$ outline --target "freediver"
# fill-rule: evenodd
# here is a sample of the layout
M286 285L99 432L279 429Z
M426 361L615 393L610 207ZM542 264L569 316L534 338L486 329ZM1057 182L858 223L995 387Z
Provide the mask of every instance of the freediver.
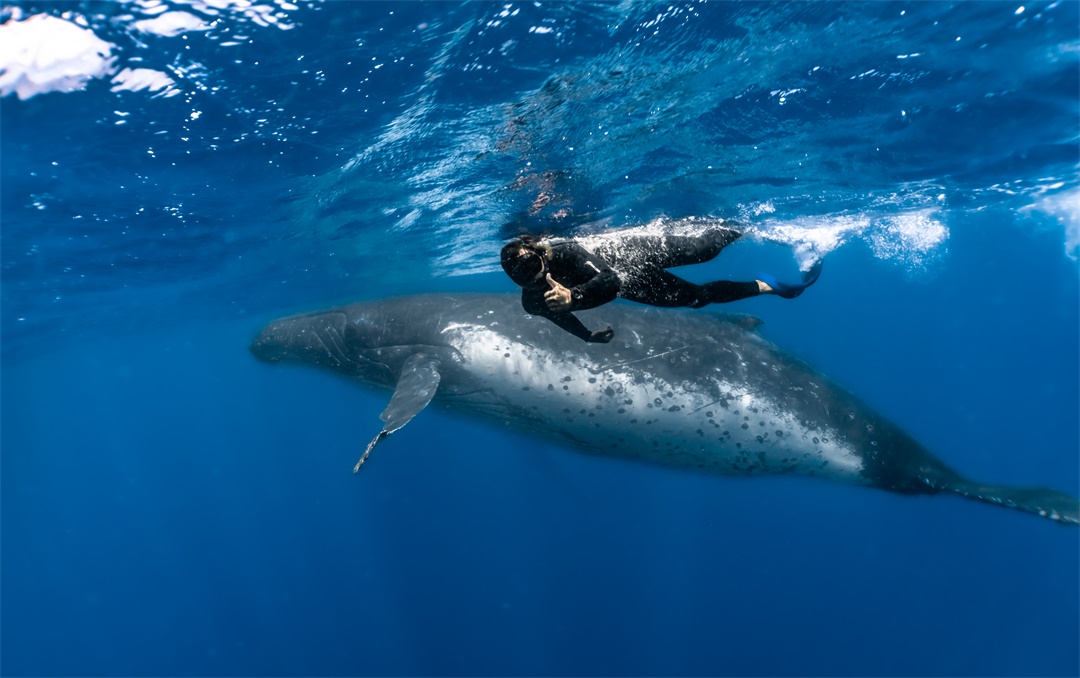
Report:
M710 228L699 235L638 235L606 240L589 251L579 241L550 239L529 235L520 236L502 248L501 263L508 276L522 288L522 305L527 313L547 318L566 331L590 343L610 343L614 333L610 326L603 330L590 331L572 312L595 308L619 298L652 306L700 308L712 303L725 303L769 293L789 299L797 297L819 278L822 261L816 262L798 284L782 284L767 274L747 283L723 280L697 285L672 274L668 268L706 262L716 257L722 249L742 236L726 222L724 226Z

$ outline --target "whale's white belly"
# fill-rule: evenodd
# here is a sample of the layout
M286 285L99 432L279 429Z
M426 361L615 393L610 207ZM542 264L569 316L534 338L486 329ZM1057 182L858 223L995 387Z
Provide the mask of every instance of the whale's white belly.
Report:
M608 364L592 359L589 347L583 344L579 353L555 353L498 332L498 328L479 324L451 324L442 333L460 353L465 368L484 385L481 393L454 399L451 404L497 418L599 454L727 474L792 473L861 482L862 459L832 431L810 428L792 413L714 368L712 374L694 375L694 379L671 383L656 376L648 367L656 361L685 361L686 347L670 347L624 363Z

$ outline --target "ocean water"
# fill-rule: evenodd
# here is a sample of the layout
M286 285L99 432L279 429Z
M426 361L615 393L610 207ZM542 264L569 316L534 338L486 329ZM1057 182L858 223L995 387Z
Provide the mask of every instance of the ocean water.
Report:
M0 9L0 415L0 671L5 675L1080 675L1080 530L1014 511L945 496L909 497L799 477L725 478L594 458L431 407L382 444L358 476L349 470L378 427L387 396L309 368L268 367L247 352L251 337L271 318L348 301L427 291L515 292L497 265L501 243L524 229L571 236L700 216L741 219L747 236L686 277L748 279L765 270L784 280L824 258L822 279L799 299L755 298L719 308L763 317L762 334L863 398L964 474L983 481L1080 491L1080 8L1078 2L767 2L467 3L144 0L116 3L5 3Z

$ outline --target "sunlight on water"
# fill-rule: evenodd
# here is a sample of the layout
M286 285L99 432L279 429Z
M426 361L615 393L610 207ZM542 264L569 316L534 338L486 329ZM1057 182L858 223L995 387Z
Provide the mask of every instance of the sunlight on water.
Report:
M167 97L180 93L171 77L163 71L139 67L142 57L133 57L94 33L108 26L106 16L66 11L59 17L43 14L25 16L20 7L4 8L10 15L9 20L0 26L0 96L16 93L21 100L49 92L70 92L83 90L90 80L112 76L113 92L146 90ZM289 10L296 10L297 6L278 0L276 6L241 0L177 0L169 4L184 6L203 15L208 21L186 11L169 11L169 5L159 0L141 0L128 6L147 18L137 19L132 13L113 17L113 21L144 34L172 38L191 32L208 31L225 16L240 23L248 20L260 26L288 30L293 26L287 20ZM173 63L172 71L182 74L185 67Z
M497 271L497 249L506 238L527 230L562 236L688 228L692 219L734 218L749 237L788 244L804 269L826 254L854 243L866 245L876 258L907 269L931 268L961 220L993 205L1041 230L1049 218L1063 230L1064 250L1077 258L1075 130L1057 129L1075 119L1075 102L1043 94L1076 69L1076 38L1060 28L1072 17L1068 4L1032 7L1021 18L980 3L957 10L931 3L900 13L878 4L772 5L518 5L445 6L373 4L349 6L358 16L340 24L340 8L283 2L142 0L88 10L65 6L30 17L18 7L3 8L0 83L12 99L58 90L85 106L104 84L114 96L78 135L147 163L130 172L122 164L92 170L111 177L107 189L122 199L103 203L79 182L78 162L37 154L46 164L18 174L30 219L70 208L75 232L51 245L34 237L35 227L6 229L24 255L5 270L48 273L28 278L59 316L86 290L117 291L129 284L111 251L94 240L106 232L138 233L150 251L122 251L131 269L163 286L200 275L185 262L205 262L226 281L237 270L251 280L253 265L291 289L378 284L406 272L381 270L383 253L396 246L398 264L415 266L426 275L463 277ZM244 169L192 182L183 201L169 195L167 171L245 163ZM271 219L221 218L221 203L262 202L261 190L280 203ZM175 227L144 230L127 223L130 215L165 215ZM286 42L298 24L321 33L318 46ZM988 120L1011 121L1000 143L987 146ZM262 243L280 250L270 264L256 254ZM14 315L38 320L42 304Z
M0 26L0 95L16 94L21 100L49 92L70 92L83 89L89 80L106 76L112 72L116 58L112 55L113 45L97 38L92 31L60 18L39 14L20 21L14 19Z

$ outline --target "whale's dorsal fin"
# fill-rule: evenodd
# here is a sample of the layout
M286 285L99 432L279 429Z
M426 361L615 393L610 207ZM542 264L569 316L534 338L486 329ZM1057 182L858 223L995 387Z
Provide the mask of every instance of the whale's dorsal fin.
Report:
M721 320L734 324L746 330L756 332L763 323L764 325L764 320L758 317L749 314L731 313L724 313L719 316Z
M421 353L409 357L403 364L394 392L389 403L380 416L384 424L383 428L368 445L353 470L354 474L358 471L378 442L401 428L426 407L433 397L439 385L441 376L438 370L441 365L440 361L433 356Z

